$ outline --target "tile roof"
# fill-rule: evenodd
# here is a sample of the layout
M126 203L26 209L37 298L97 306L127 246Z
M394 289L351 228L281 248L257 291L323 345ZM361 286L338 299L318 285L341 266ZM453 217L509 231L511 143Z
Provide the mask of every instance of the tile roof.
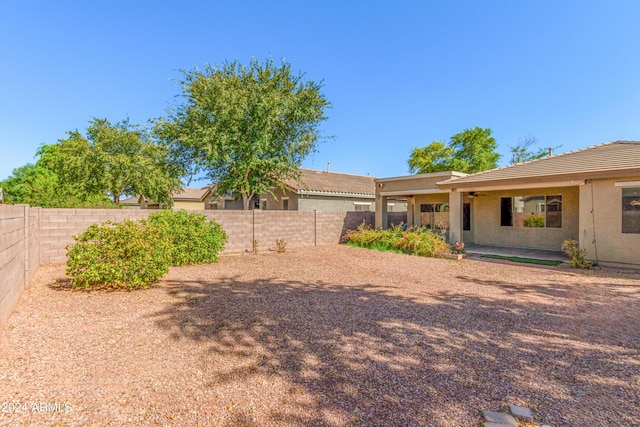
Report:
M172 196L174 200L190 200L199 201L203 200L206 195L209 191L210 187L206 186L201 188L185 188L173 192Z
M638 175L640 175L640 141L615 141L552 156L498 168L473 174L460 178L451 179L437 183L448 187L470 183L487 183L537 178L558 177L558 178L608 172L637 170Z
M306 169L301 169L300 180L291 179L286 181L284 185L297 192L305 191L323 193L331 193L354 194L375 196L375 188L374 177Z

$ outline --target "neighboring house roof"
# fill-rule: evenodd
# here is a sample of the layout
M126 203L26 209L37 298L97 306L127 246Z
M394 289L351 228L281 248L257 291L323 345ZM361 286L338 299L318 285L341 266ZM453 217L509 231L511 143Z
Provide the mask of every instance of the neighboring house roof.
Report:
M300 169L300 179L290 179L285 182L285 186L299 194L336 195L349 196L351 195L375 197L375 186L374 177L307 169Z
M139 205L139 198L135 197L130 197L128 198L120 201L121 206L122 205Z
M448 187L467 187L479 184L488 185L495 185L526 181L549 181L561 179L585 179L640 175L640 141L615 141L561 154L498 168L465 176L460 178L453 178L438 183L439 186Z
M204 201L206 197L210 194L211 190L212 189L208 186L200 188L185 188L172 192L172 198L177 201Z

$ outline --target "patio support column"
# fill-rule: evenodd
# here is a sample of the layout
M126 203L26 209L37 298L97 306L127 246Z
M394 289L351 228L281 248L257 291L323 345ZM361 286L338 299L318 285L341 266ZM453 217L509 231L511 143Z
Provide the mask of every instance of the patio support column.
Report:
M376 200L375 217L375 228L380 228L384 229L388 228L388 218L387 211L388 197L384 196L377 196Z
M410 195L407 199L407 222L408 226L412 226L417 224L416 220L415 219L415 197Z
M449 236L450 243L457 241L462 242L462 233L463 227L462 223L463 193L453 188L449 194L449 205L450 209L449 216L450 225Z

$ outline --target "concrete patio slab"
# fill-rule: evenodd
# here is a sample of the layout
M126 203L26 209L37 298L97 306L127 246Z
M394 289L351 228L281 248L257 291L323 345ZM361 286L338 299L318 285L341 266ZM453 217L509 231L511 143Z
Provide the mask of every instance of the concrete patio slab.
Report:
M570 260L563 252L559 251L542 250L526 248L517 248L482 245L470 245L465 246L465 252L474 255L488 255L511 256L515 256L525 258L529 258L547 260L553 260L567 262Z

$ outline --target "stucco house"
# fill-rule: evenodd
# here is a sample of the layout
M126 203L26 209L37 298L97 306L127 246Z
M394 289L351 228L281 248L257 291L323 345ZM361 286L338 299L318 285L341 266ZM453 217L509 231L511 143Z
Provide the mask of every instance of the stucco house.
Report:
M173 204L173 208L177 209L194 210L202 210L209 209L212 198L211 188L208 186L198 188L185 188L172 192ZM144 209L158 209L162 207L162 204L153 201L144 196L141 196L137 198L137 203L133 203L136 199L132 198L127 199L121 203L123 207L132 208L138 207Z
M375 184L374 177L333 172L326 170L314 170L301 168L299 179L291 179L286 182L284 191L278 189L274 190L274 196L266 192L259 197L259 208L268 210L333 211L374 211L376 207L375 200ZM405 199L399 198L388 198L387 203L387 210L398 212L406 211L407 204Z
M565 239L575 239L587 252L587 258L605 265L640 267L640 141L615 141L557 155L468 175L457 172L447 172L380 179L376 179L376 223L385 227L387 222L387 201L389 197L406 197L408 201L407 219L409 224L421 225L446 232L449 241L463 241L467 244L550 250L559 251Z

